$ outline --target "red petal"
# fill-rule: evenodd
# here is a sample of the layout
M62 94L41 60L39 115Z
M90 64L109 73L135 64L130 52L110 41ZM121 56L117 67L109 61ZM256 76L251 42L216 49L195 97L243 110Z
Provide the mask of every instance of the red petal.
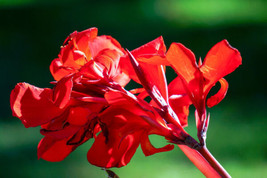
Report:
M120 53L115 50L105 49L107 50L103 50L95 57L94 61L102 65L105 69L107 72L107 76L114 81L124 86L130 81L130 78L124 73L123 73L119 67Z
M55 105L62 109L63 108L67 105L70 99L70 97L73 85L73 76L69 76L60 80L56 85L54 89L53 98Z
M105 78L104 77L104 73L103 75L104 69L100 64L99 64L92 60L90 61L80 69L80 73L79 74L83 75L91 80L96 80Z
M88 96L83 96L79 97L75 98L75 99L85 102L96 103L103 104L107 104L107 102L104 98L100 97Z
M168 86L168 91L170 96L175 96L173 95L177 96L174 98L178 98L179 95L179 98L183 98L187 97L188 98L186 90L182 81L180 77L176 77ZM182 103L178 103L175 105L179 105L179 106L188 104L191 102L184 102Z
M90 60L92 56L91 53L90 49L88 45L88 42L95 39L96 38L97 38L98 29L93 27L94 28L90 28L81 32L78 32L76 36L76 45L78 48L78 50L83 52L87 58L89 60Z
M207 81L207 83L205 87L205 91L208 92L209 90L218 80L232 72L242 63L242 59L238 50L231 47L227 41L223 40L211 48L206 57L203 64L200 69L203 74L203 75Z
M165 76L165 72L163 66L159 65L160 66L145 64L144 63L142 67L132 54L127 50L130 60L137 76L140 82L146 90L147 92L150 96L161 108L166 106L167 104L168 93L167 90L167 82Z
M143 101L132 97L136 97L133 95L129 95L131 96L118 92L109 92L105 94L105 97L109 103L109 104L113 106L109 108L110 109L105 111L108 112L113 109L112 113L113 112L117 111L117 113L124 114L127 119L134 118L140 118L138 119L134 119L132 120L137 120L138 124L144 126L144 124L152 130L158 133L159 132L163 135L168 133L168 129L165 122L154 109L153 107L152 107L147 103ZM140 116L141 118L137 117Z
M115 72L117 67L118 67L118 64L120 56L119 53L114 50L113 50L105 49L107 50L102 50L94 59L94 61L99 63L104 67L102 68L106 68L108 72L108 75L114 75L113 73Z
M91 119L94 114L92 113L98 114L103 107L103 105L97 104L88 104L88 105L81 107L74 107L70 108L69 113L67 120L67 122L73 125L81 126L85 124Z
M171 107L178 117L180 122L183 127L187 126L187 121L189 113L189 107L192 103L190 99L185 90L184 85L180 77L176 77L169 85L168 87L169 95L169 102Z
M90 50L93 58L99 54L99 52L100 52L105 49L115 50L121 55L125 54L124 53L123 51L124 51L121 47L121 46L118 41L117 41L113 38L110 36L103 35L95 38L91 41L89 43Z
M173 110L178 117L181 125L183 126L181 127L186 127L188 124L189 106L190 105L186 105L180 106L176 104L180 102L178 101L180 100L170 99L170 105Z
M25 126L26 127L33 127L44 124L48 122L57 116L59 116L63 111L54 105L52 101L52 96L53 94L51 89L45 88L46 89L38 88L36 87L26 83L21 83L17 84L14 90L12 90L10 97L10 102L11 108L13 112L13 115L19 118Z
M223 78L219 80L219 81L221 85L221 87L219 91L214 95L210 97L207 101L207 106L211 108L212 107L218 104L225 96L227 92L228 88L228 82Z
M59 57L64 65L64 66L69 67L76 69L78 69L92 58L91 51L90 46L89 48L88 42L94 40L97 36L97 28L91 28L80 32L74 32L64 41L65 46L61 49Z
M152 64L159 64L159 63L163 65L168 63L164 58L166 50L166 47L163 39L162 36L160 36L152 41L130 52L135 56L138 56L138 60Z
M179 43L172 43L166 55L167 59L174 68L176 72L181 79L187 94L197 109L201 109L203 100L203 77L196 63L196 60L194 55L190 50Z
M148 70L148 73L158 73L158 69L155 67L159 65L165 65L169 64L167 60L165 58L166 47L165 45L162 37L159 37L154 40L130 52L133 54L133 55L144 69ZM129 59L128 55L121 58L120 63L121 66L123 71L124 72L129 75L132 79L139 83L140 83L139 79L138 79ZM149 66L142 66L145 64L149 64ZM151 68L150 69L151 66L155 66Z
M119 84L123 87L127 85L130 81L131 80L127 74L121 71L120 70L120 74L114 77L113 76L113 81L117 82Z
M78 49L78 46L76 46L75 37L74 39L70 41L68 45L62 48L59 55L59 58L63 64L64 67L69 68L75 69L77 70L88 61L88 60L83 51L81 51L77 53ZM74 42L75 44L75 45L73 44ZM90 57L89 60L91 59Z
M144 133L153 133L163 135L169 132L168 128L158 121L157 113L150 109L146 106L141 103L137 106L137 99L135 100L128 95L118 92L109 92L105 94L105 96L112 106L106 109L103 113L99 115L100 123L103 132L99 134L90 150L89 151L87 156L90 163L99 166L108 168L111 167L118 167L125 166L130 160L135 152L137 148L140 143ZM148 153L156 152L155 150L149 149L151 150L144 150ZM164 148L156 151L165 151L168 148ZM145 146L144 149L149 147Z
M59 58L53 60L50 66L50 70L55 80L59 80L65 76L71 73L77 72L78 69L87 62L91 59L91 53L88 44L89 40L93 40L97 35L97 28L92 28L79 32L73 32L65 41L59 55Z
M41 128L40 133L43 135L47 137L51 137L55 139L62 139L67 138L74 135L80 128L81 127L76 126L68 125L70 126L65 126L63 129L59 130L50 130L42 129Z
M145 64L141 66L144 70L145 68L144 73L145 76L147 82L148 81L150 85L150 89L153 89L153 87L151 86L155 85L164 99L166 103L168 101L167 98L168 98L167 85L167 81L165 75L165 71L163 67L164 66L149 65ZM148 69L150 70L147 70ZM151 85L152 84L154 85Z
M155 148L151 143L149 140L149 139L148 135L144 134L143 133L141 140L141 146L142 150L145 155L145 156L149 156L154 154L156 153L168 151L172 150L174 147L174 145L171 145L169 144L161 148Z
M57 140L50 137L45 137L39 142L37 154L39 159L41 158L47 161L56 162L61 161L67 157L77 146L69 145L67 145L67 139Z
M55 80L59 81L61 79L67 75L71 73L72 73L76 72L76 70L69 67L68 69L68 67L64 67L59 58L57 58L53 60L50 66L50 71Z
M176 72L180 75L180 77L184 79L187 84L195 78L195 74L198 70L198 68L196 64L196 60L194 55L191 50L190 50L181 44L179 43L172 43L166 55L167 59L174 68Z
M98 135L94 143L91 148L88 152L87 157L88 161L92 164L101 167L109 168L112 167L121 167L127 165L136 151L137 147L139 146L140 132L136 132L132 134L130 134L124 138L120 137L119 134L110 133L108 138L109 138L108 142L106 144L106 137L101 133Z

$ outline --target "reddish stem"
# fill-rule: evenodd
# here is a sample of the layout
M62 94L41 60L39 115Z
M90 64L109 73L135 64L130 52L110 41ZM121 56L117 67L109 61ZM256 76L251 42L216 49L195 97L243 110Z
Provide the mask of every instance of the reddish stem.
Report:
M221 177L225 178L229 178L231 177L228 173L222 166L213 156L209 151L207 148L208 147L203 146L205 147L201 147L198 151L210 164L221 176Z
M180 148L195 166L208 178L229 178L231 177L226 171L211 154L206 147L202 147L198 150L196 150L184 145L178 145Z
M193 164L208 178L218 178L222 177L220 175L210 164L198 151L189 147L185 145L178 145L180 148Z

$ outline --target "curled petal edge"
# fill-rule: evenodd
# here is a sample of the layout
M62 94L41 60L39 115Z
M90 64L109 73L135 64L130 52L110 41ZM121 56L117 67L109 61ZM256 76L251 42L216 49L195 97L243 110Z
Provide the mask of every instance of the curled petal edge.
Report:
M155 148L151 143L147 134L143 134L141 141L141 147L143 152L145 156L149 156L154 154L157 153L161 152L170 151L174 148L174 145L169 144L163 147L159 148Z
M222 101L222 100L226 95L228 88L229 85L227 81L223 78L219 80L221 87L219 91L214 95L209 98L208 98L207 102L207 106L211 108L212 107L216 105L220 102Z

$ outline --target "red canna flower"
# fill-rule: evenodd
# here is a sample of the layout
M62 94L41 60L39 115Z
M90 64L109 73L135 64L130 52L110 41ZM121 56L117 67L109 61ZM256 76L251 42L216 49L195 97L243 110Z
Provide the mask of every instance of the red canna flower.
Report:
M206 115L206 99L209 92L212 87L219 81L221 85L221 87L217 94L211 97L207 101L207 106L211 107L218 104L225 96L228 88L228 83L223 77L232 72L240 65L242 60L240 54L236 49L232 48L226 40L223 40L215 45L208 53L202 65L201 63L201 58L199 64L197 64L194 54L188 49L179 43L172 43L166 55L167 59L178 75L178 77L169 85L169 89L173 95L181 96L173 101L173 106L177 105L184 103L183 107L187 109L188 105L192 102L196 108L196 119L198 131L198 135L200 140L203 145L204 143L204 139L207 128L209 119Z
M97 116L108 104L104 97L104 92L119 84L123 86L129 82L129 77L120 70L119 63L120 57L124 55L124 51L116 40L109 36L97 36L97 28L92 28L81 32L74 32L66 39L60 53L59 57L52 62L50 68L52 74L57 81L52 83L55 84L54 89L44 88L39 88L26 83L19 83L12 92L10 98L11 107L14 116L18 117L26 127L33 127L41 125L41 133L45 136L40 142L38 146L38 157L50 161L61 161L78 146L94 136L98 132L100 128L97 120Z
M113 78L113 80L124 86L129 82L128 76L120 70L118 63L119 63L119 58L124 55L124 51L116 40L110 36L103 35L101 36L97 36L97 28L92 28L79 32L73 32L64 42L59 55L58 58L53 60L50 66L50 70L53 76L57 81L69 74L77 73L83 66L87 65L88 72L93 72L91 77L95 76L95 74L100 76L103 75L107 75Z
M87 155L87 159L91 164L105 168L125 166L129 163L139 145L146 156L160 152L173 150L174 146L169 144L161 148L154 148L149 139L149 135L155 134L162 136L171 143L178 145L195 165L206 175L211 177L230 176L211 155L205 146L205 139L209 118L206 113L206 106L211 107L219 103L224 97L228 88L228 83L223 77L232 72L241 64L241 57L238 51L230 46L226 40L221 41L210 50L203 63L196 64L195 55L180 43L173 43L167 52L162 36L132 51L124 50L114 38L105 35L97 36L97 28L91 28L81 32L74 32L65 40L57 58L53 60L50 66L50 70L55 80L53 88L39 88L26 83L18 83L11 93L10 102L13 115L21 120L25 127L32 127L41 126L40 133L45 137L38 143L38 157L49 161L61 161L79 146L91 138L96 138ZM189 135L184 129L187 124L187 119L189 112L189 107L192 103L196 108L196 120L200 144ZM165 69L170 64L179 76L168 85L166 80ZM131 79L142 85L144 87L128 91L123 89ZM220 91L206 101L210 89L219 81L221 85ZM148 96L152 99L148 104L144 99Z
M40 142L38 146L38 157L50 161L61 161L80 145L92 137L96 137L96 141L94 145L105 145L107 141L101 142L104 134L106 139L113 138L117 141L108 145L116 147L118 143L123 142L124 138L117 135L118 130L103 125L109 126L112 122L114 126L116 116L109 118L107 113L114 113L114 110L119 111L118 106L111 106L107 92L118 91L123 93L128 92L122 88L128 83L130 79L121 61L125 59L125 52L117 41L109 36L97 36L97 28L91 28L81 32L74 32L66 39L61 50L58 58L52 61L50 68L52 74L56 81L51 83L55 85L52 89L46 88L39 88L26 83L19 83L11 93L10 100L11 107L14 116L18 117L26 127L35 127L41 125L41 134L45 136ZM161 40L156 39L155 42L144 45L140 49L148 48L150 50L144 50L138 53L138 59L142 59L145 55L157 57L160 50L157 45L164 45ZM115 156L118 163L102 164L98 166L106 167L121 166L125 165L130 161L130 157L123 163L121 156ZM121 108L121 115L129 120L135 116L141 118L141 116L128 112L125 106ZM131 154L132 155L141 141L137 140L134 144ZM98 158L88 156L88 160L91 162ZM124 133L125 138L134 131ZM99 146L93 146L92 149L99 149ZM99 131L102 131L97 138L96 135ZM108 129L110 135L105 135ZM147 131L146 135L154 133ZM144 118L147 111L143 111ZM144 126L144 120L140 124ZM145 132L137 130L141 134ZM103 163L107 160L103 157ZM169 135L169 129L165 128L166 129ZM154 117L150 116L151 120Z

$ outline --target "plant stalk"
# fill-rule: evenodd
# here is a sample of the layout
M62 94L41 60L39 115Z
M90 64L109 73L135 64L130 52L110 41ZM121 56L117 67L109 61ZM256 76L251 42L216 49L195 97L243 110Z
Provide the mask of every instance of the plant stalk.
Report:
M209 151L206 146L202 146L204 147L201 147L198 151L210 164L221 176L221 177L226 178L231 178L231 176L229 174L222 166L213 156Z
M189 147L185 145L178 145L180 148L193 164L208 178L229 178L231 177L226 171L211 154L206 147L201 147L200 149L196 150Z

